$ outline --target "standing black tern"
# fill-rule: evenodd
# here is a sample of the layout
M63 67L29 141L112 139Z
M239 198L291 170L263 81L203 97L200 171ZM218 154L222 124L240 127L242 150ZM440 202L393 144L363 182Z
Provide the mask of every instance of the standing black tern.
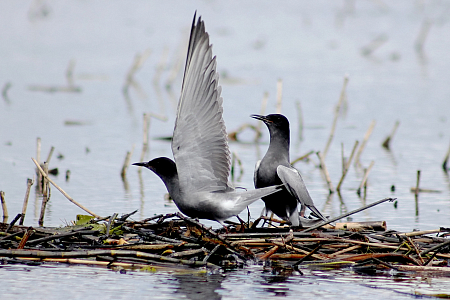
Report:
M290 221L293 226L299 226L299 213L297 207L299 201L301 205L300 217L304 217L306 206L316 215L326 222L327 220L315 206L312 199L300 174L290 163L289 149L290 147L290 135L289 122L287 118L280 114L271 114L266 116L256 115L250 117L263 121L267 125L270 135L270 145L263 159L257 163L254 175L255 188L261 188L278 184L284 183L285 187L282 191L274 195L266 196L262 198L265 203L266 209L271 211L279 217Z
M216 58L212 56L212 47L209 43L209 36L205 29L204 23L199 16L197 23L195 14L191 31L180 99L178 104L177 113L172 143L172 150L175 162L165 157L156 158L148 162L136 163L134 165L146 167L158 175L162 180L175 203L182 213L194 218L215 220L222 224L223 220L237 215L249 205L263 197L281 190L282 186L270 186L260 189L238 192L234 189L228 180L231 164L231 158L227 138L226 130L222 115L223 110L222 105L221 88L218 83L219 76L216 70Z

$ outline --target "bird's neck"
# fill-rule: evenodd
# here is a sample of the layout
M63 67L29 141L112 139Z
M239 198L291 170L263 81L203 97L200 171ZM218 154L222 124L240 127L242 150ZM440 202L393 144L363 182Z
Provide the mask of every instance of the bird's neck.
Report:
M289 129L287 133L288 134L280 134L280 132L276 132L270 131L270 143L269 148L266 154L270 154L271 156L280 157L289 161L290 161L289 155L290 141L290 136Z
M177 173L175 172L172 176L168 177L170 176L159 175L164 183L172 199L179 199L180 191L179 182L179 178Z

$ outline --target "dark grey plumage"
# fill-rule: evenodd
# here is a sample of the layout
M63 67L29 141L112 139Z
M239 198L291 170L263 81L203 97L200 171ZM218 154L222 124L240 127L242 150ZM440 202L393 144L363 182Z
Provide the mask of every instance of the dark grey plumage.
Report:
M250 116L262 121L267 125L270 135L270 145L263 159L257 163L254 176L255 188L261 188L278 184L285 184L283 191L276 194L263 197L262 199L265 203L266 209L271 211L282 219L289 220L293 226L299 226L299 215L297 207L299 202L301 205L300 215L302 218L307 207L323 220L327 221L326 219L315 206L312 199L300 174L290 163L290 157L289 153L290 143L290 135L289 122L286 117L280 114L272 114L267 116L255 115Z
M235 191L228 179L230 173L231 159L225 126L222 116L222 107L221 88L218 84L219 76L216 70L216 60L213 56L208 34L205 30L204 22L199 17L196 25L196 16L194 16L191 32L180 98L178 103L177 114L172 143L172 150L175 162L168 158L163 157L154 159L148 162L137 163L133 165L146 167L154 172L162 179L177 207L185 214L191 217L221 221L238 214L249 205L260 198L281 190L280 186L269 186L263 189L239 192Z

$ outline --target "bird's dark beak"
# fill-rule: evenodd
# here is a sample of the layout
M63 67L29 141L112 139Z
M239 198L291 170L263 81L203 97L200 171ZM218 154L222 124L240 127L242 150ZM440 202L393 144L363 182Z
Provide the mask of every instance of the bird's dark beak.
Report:
M132 165L138 166L147 167L147 164L149 163L145 162L142 162L138 163L133 163Z
M265 116L259 115L253 114L255 115L251 115L252 118L262 121L265 123L270 122Z

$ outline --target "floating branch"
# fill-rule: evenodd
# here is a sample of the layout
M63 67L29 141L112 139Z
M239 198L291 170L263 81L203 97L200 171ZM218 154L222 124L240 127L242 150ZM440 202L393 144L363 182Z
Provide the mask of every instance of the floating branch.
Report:
M374 119L369 126L369 127L365 134L362 142L355 157L354 163L356 167L360 165L360 157L372 133L376 123Z
M391 133L384 141L382 144L382 146L388 150L390 150L390 143L394 136L399 125L400 125L400 121L397 120L396 123L395 123Z
M372 160L368 168L365 170L363 178L359 187L357 190L357 194L360 195L361 193L362 188L366 186L366 181L367 183L368 176L374 164L374 160L373 162Z
M71 202L78 206L80 208L96 218L100 218L100 216L90 211L90 210L86 208L82 205L77 202L72 198L61 188L54 182L48 176L40 166L38 162L33 158L32 159L36 166L39 171L42 175L44 177L57 189Z
M320 167L324 175L329 189L329 193L331 194L334 192L334 188L331 181L328 170L327 169L323 157L320 152L316 152L320 162Z
M347 173L349 169L354 155L357 147L359 143L360 142L356 141L355 142L353 149L349 158L347 162L346 163L344 170L343 168L343 173L341 178L336 188L337 191L340 191L340 188Z
M342 87L338 103L336 106L335 111L334 117L333 121L332 126L328 140L322 155L324 159L325 159L330 146L333 139L336 126L339 115L343 101L344 101L346 93L346 89L349 79L348 75L345 75L344 78L343 87Z

